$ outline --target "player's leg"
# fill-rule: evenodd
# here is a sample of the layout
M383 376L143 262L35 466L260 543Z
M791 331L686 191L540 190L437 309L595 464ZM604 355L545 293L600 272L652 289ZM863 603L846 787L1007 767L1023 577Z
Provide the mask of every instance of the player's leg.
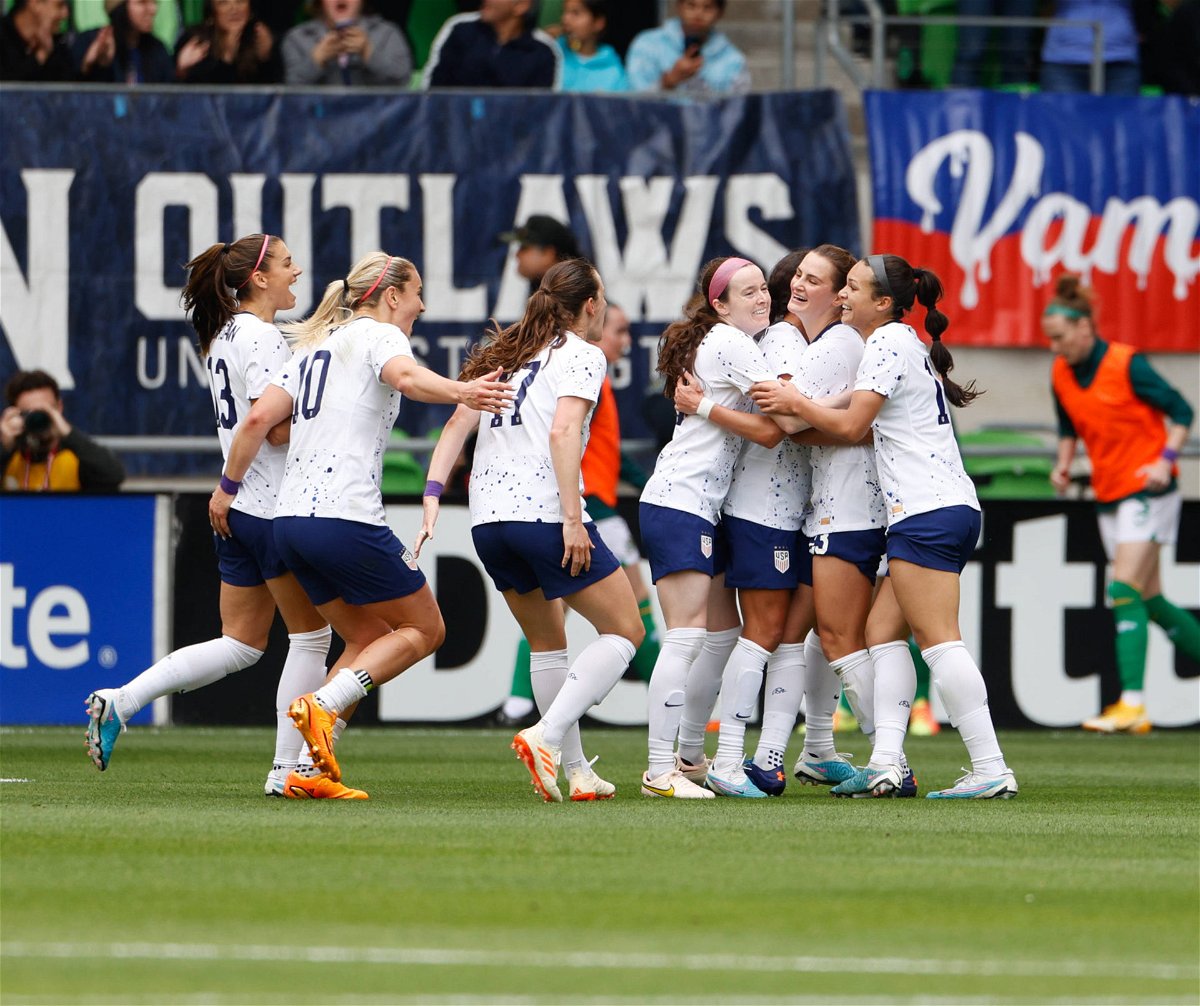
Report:
M721 689L724 670L742 629L735 591L725 586L725 574L718 574L709 582L705 633L700 649L688 670L684 688L684 702L679 722L676 767L688 780L703 786L711 764L705 753L705 739Z

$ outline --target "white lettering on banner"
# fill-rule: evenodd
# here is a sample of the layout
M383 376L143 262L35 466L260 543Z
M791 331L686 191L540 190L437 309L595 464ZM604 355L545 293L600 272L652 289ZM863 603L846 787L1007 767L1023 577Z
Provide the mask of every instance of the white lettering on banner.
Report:
M86 636L91 630L90 612L85 598L78 590L66 585L52 585L41 590L29 605L26 629L29 646L38 662L46 667L58 670L82 666L89 658L89 647L86 638L61 647L53 637L60 635ZM0 563L0 666L10 669L25 669L28 665L28 650L15 642L16 612L26 607L27 590L16 585L15 568L12 563Z
M70 286L69 205L68 194L75 176L74 170L25 169L20 172L27 196L27 273L23 277L7 231L0 226L0 325L6 333L17 366L22 369L43 369L55 376L63 390L73 389L75 384L69 368L68 291Z
M1111 197L1104 208L1098 233L1090 251L1083 248L1092 213L1088 206L1064 193L1047 193L1033 205L1021 230L1021 257L1032 271L1037 285L1045 284L1056 264L1083 274L1086 283L1094 269L1111 274L1118 272L1121 244L1130 226L1136 223L1126 262L1143 289L1146 285L1159 235L1167 227L1164 259L1174 278L1173 297L1184 301L1200 269L1200 258L1190 253L1200 225L1200 207L1195 200L1177 196L1164 205L1152 196L1142 196L1127 202ZM1022 131L1015 134L1016 158L1008 188L986 225L982 219L994 180L994 149L988 135L975 130L958 130L932 141L915 154L906 169L905 183L908 194L922 210L921 230L927 234L934 229L934 219L944 208L933 188L942 164L948 160L951 177L965 179L950 231L950 253L965 275L959 299L962 307L969 309L979 304L979 284L991 281L991 252L1031 200L1041 192L1045 159L1044 148L1036 138ZM1052 246L1046 247L1048 229L1060 217L1064 222L1061 234Z
M751 222L749 210L760 209L763 220L788 220L794 217L789 188L782 178L773 173L735 175L729 179L725 192L726 237L744 256L763 264L769 273L771 265L779 261L790 250Z
M382 249L380 222L381 211L385 208L393 208L405 211L409 209L409 176L401 174L372 174L366 173L338 174L330 173L322 177L322 210L346 206L350 211L350 258L352 264L364 255Z
M424 235L441 235L443 240L425 242L423 274L426 307L425 318L430 321L477 321L487 315L487 287L485 282L470 288L457 288L454 283L454 267L453 191L457 176L450 174L424 174L419 179L422 195Z
M563 175L523 174L520 179L520 190L513 223L513 229L535 214L547 215L564 222L570 220L563 189ZM501 321L514 321L522 315L529 295L529 282L517 272L516 254L517 248L514 244L509 250L502 273L499 292L492 314Z
M297 319L306 314L312 303L313 281L311 269L312 254L311 198L316 176L312 174L282 174L280 178L283 200L283 223L281 235L288 246L294 262L304 270L292 288L297 304L291 309L278 315L278 321ZM233 173L229 176L233 199L233 239L263 231L262 192L266 175Z
M168 173L152 172L145 175L136 187L135 206L135 305L146 318L178 320L180 313L180 296L183 288L168 286L163 279L165 259L163 215L168 207L182 207L188 210L188 260L217 241L218 192L216 184L203 173Z
M1080 679L1066 676L1065 609L1072 608L1089 609L1095 604L1096 572L1092 563L1067 563L1066 558L1067 515L1055 515L1016 523L1013 528L1012 561L996 564L995 606L1012 608L1011 674L1014 699L1024 715L1034 723L1046 726L1074 726L1100 711L1100 678L1098 673Z
M162 388L172 371L168 365L168 351L171 345L175 345L174 364L174 382L181 390L192 386L207 387L207 380L204 366L200 359L197 344L192 336L159 337L152 340L141 336L137 341L137 380L140 387L147 390Z

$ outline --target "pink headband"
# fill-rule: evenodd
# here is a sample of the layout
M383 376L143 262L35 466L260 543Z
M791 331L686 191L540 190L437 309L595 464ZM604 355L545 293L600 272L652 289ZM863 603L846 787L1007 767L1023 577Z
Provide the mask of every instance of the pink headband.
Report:
M709 283L708 292L708 300L711 306L715 306L715 302L725 291L733 275L742 268L753 263L743 258L735 257L729 257L718 267Z
M388 256L386 263L380 275L372 286L368 290L359 301L360 304L364 303L380 284L387 273L393 258L392 256Z
M264 239L258 257L254 266L247 278L239 289L244 288L250 281L254 272L258 271L263 261L269 245L270 238L270 234L264 234Z

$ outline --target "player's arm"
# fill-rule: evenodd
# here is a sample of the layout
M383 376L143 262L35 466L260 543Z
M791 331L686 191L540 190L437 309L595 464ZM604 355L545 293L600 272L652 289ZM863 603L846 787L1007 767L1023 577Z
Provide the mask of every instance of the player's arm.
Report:
M209 505L210 524L218 535L225 538L230 536L228 514L242 479L271 429L291 416L294 401L289 393L277 385L269 385L239 425L231 445L220 483L213 493Z
M860 442L867 433L886 400L883 395L872 391L855 391L852 395L848 407L841 409L818 403L806 397L793 385L774 382L765 382L752 386L751 394L759 408L766 414L796 415L810 426L833 436L837 442L852 444Z
M699 414L703 404L704 410L702 417L725 430L766 448L772 449L783 439L784 429L771 418L757 413L749 413L725 407L705 398L697 379L685 371L675 385L674 402L677 410L686 415Z
M549 436L550 453L558 488L563 524L564 553L561 565L568 568L572 577L590 568L592 542L582 521L582 503L579 491L583 424L594 403L586 399L574 397L559 397Z
M512 385L498 380L502 371L498 370L468 382L448 379L417 363L411 356L397 355L386 362L380 372L381 380L412 400L435 404L465 405L474 410L495 413L501 412L513 400Z
M479 413L465 406L459 406L444 426L431 457L423 497L423 521L414 549L414 555L419 557L423 544L433 538L433 531L440 513L440 499L445 483L449 478L456 460L461 453L467 438L477 426Z

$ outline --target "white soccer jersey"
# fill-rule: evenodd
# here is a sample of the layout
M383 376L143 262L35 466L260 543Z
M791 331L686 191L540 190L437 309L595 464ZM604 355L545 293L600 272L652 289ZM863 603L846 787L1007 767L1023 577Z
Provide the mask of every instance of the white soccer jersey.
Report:
M380 379L384 364L397 356L413 356L408 338L398 327L361 317L333 331L319 346L297 353L275 382L293 397L291 437L275 516L333 517L375 525L386 525L380 487L384 449L401 404L401 394Z
M874 446L814 446L810 451L812 474L812 506L806 518L804 530L807 536L884 527L887 523L886 510L876 464ZM797 389L810 398L819 399L846 391L853 386L864 351L864 344L860 334L848 325L837 323L823 331L810 347L803 359L794 379Z
M775 448L769 449L748 440L744 442L722 510L726 514L764 526L784 530L798 530L801 526L811 493L811 480L807 448L785 437ZM770 371L775 377L795 374L808 345L799 329L787 322L778 322L766 330L757 342Z
M516 373L504 377L515 386L516 397L502 414L481 413L469 489L472 525L506 521L562 523L561 503L550 450L550 432L560 397L574 397L597 403L608 366L602 350L568 331L565 342L556 348L545 347ZM587 446L591 410L583 425L581 451ZM584 523L591 521L584 506L582 512ZM582 500L582 476L578 488Z
M241 422L249 412L252 404L285 366L291 355L283 336L275 326L245 312L234 315L213 340L205 360L223 457L227 459L233 439ZM276 446L264 442L243 477L241 487L231 507L253 516L270 519L273 515L283 474L287 447L282 445Z
M677 414L675 429L671 440L660 453L654 470L641 495L641 502L695 514L716 525L742 445L742 438L696 415ZM719 322L706 334L698 347L692 371L703 387L705 395L719 405L748 412L752 403L745 394L754 382L775 379L763 354L751 337L729 325Z
M943 385L930 360L928 350L912 328L902 323L891 322L876 330L868 339L855 383L855 390L876 392L887 399L873 424L876 458L890 526L910 516L961 504L980 510L973 483L965 472L953 431Z

